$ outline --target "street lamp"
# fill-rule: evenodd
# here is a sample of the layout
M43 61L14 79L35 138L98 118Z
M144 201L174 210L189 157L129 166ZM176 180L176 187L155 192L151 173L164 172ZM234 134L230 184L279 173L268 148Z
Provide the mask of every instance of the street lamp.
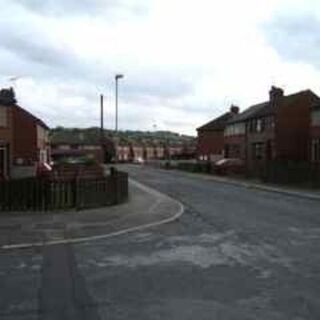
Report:
M115 130L117 133L118 129L118 80L124 78L124 75L122 74L116 74L115 77L115 105L116 111L115 109L116 114L115 121Z

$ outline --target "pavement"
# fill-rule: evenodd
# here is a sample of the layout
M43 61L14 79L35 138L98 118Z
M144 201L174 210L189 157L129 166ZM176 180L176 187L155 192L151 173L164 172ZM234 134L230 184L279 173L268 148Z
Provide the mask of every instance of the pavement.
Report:
M320 255L320 205L318 201L204 179L184 172L157 170L145 166L122 166L134 180L183 204L185 210L181 216L170 223L156 225L112 237L73 243L66 243L0 250L0 320L33 319L102 319L123 320L127 319L152 320L164 319L169 320L245 320L249 319L270 320L283 320L320 319Z
M208 175L193 173L188 173L196 176L199 178L206 179L210 179L214 181L243 187L248 188L256 189L264 191L273 192L295 197L303 198L320 201L320 192L315 189L300 189L290 186L283 186L272 184L263 183L258 181L247 180L241 179L234 179L230 177L219 176L215 175Z
M89 241L115 236L125 233L134 231L159 224L169 222L177 218L183 213L183 208L180 203L169 197L145 186L135 181L130 180L130 191L129 200L127 203L116 206L88 210L50 213L27 214L23 212L7 213L1 213L0 220L0 249L24 248L38 246Z
M309 199L314 200L320 200L320 191L316 189L303 189L292 186L284 186L268 183L264 183L257 180L236 178L225 176L214 175L210 174L187 172L186 170L184 174L188 175L199 178L199 179L210 180L242 187L278 193L290 196ZM159 166L151 164L149 165L159 169ZM182 171L175 169L170 169L170 171ZM167 169L161 169L164 170L169 170Z

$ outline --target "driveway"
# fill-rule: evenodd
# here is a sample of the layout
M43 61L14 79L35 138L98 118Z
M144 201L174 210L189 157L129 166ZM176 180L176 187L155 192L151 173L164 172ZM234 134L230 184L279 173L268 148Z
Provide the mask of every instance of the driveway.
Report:
M2 251L1 256L0 273L1 319L179 319L183 320L194 319L320 319L320 202L220 183L187 175L182 172L167 171L139 166L125 166L131 176L142 183L162 192L183 203L186 211L179 219L167 224L116 237L81 243Z

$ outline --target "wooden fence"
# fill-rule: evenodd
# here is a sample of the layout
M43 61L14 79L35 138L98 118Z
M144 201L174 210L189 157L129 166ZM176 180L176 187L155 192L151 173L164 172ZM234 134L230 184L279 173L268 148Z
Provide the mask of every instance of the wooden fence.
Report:
M308 187L319 188L320 186L320 166L302 162L278 161L272 161L266 166L265 170L261 170L260 176L263 181L268 182L281 184L296 185L300 185Z
M128 197L128 177L127 173L117 171L106 177L95 179L86 179L58 180L30 178L0 182L0 211L8 212L13 211L41 211L69 209L79 209L92 208L112 205L124 202Z

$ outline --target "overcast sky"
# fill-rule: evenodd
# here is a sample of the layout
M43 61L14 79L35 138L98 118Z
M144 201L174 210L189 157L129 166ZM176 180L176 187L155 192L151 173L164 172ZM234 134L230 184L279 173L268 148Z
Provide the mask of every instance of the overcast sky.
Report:
M231 103L239 105L243 109L254 103L266 101L271 84L283 87L286 94L309 88L320 96L320 4L318 0L155 0L0 0L0 83L2 87L15 86L19 104L39 116L51 126L61 125L85 127L99 125L99 93L106 95L106 128L114 129L114 74L123 73L126 77L120 82L119 99L119 129L170 130L182 133L195 134L195 128L229 109ZM9 81L13 77L18 77L16 81Z

